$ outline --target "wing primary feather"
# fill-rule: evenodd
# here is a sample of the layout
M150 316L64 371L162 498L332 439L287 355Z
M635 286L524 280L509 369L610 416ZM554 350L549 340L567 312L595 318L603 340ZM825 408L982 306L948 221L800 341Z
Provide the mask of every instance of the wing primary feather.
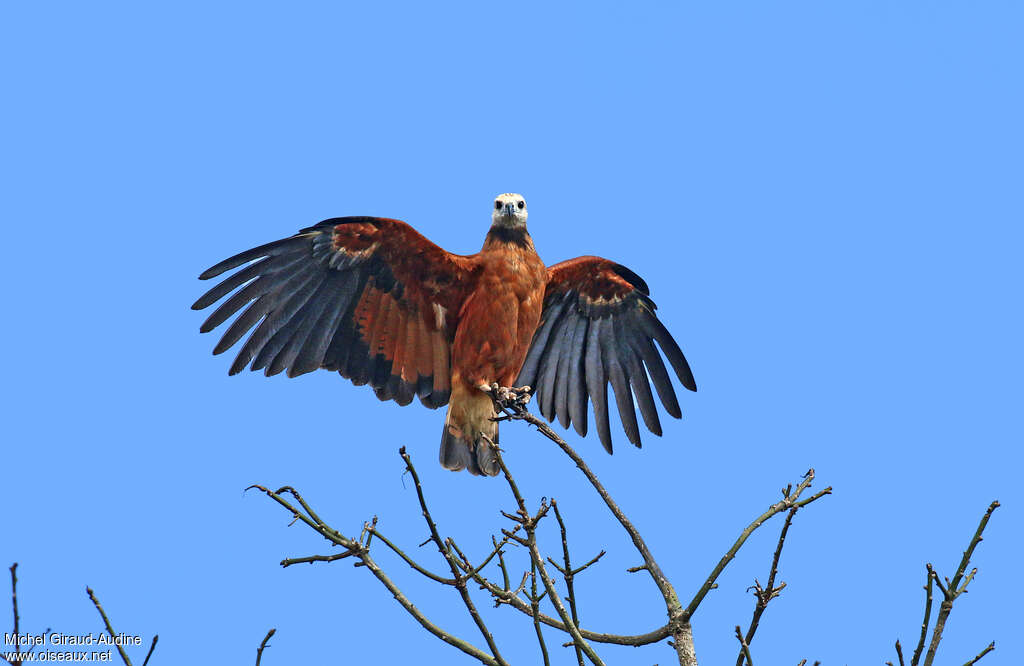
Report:
M280 286L263 296L234 321L215 348L215 352L224 350L231 346L259 321L259 326L255 329L243 345L231 367L228 374L238 374L250 360L261 351L264 345L284 323L280 316L283 312L283 307L293 295L314 280L319 271L315 266L307 268L285 279Z
M570 378L570 367L574 361L575 355L577 350L575 337L578 327L578 323L583 317L573 308L569 308L561 325L564 330L561 342L555 379L554 414L558 417L560 425L564 428L569 427L570 417L568 403L568 389Z
M194 310L202 310L240 286L259 276L265 272L270 258L263 258L230 276L210 289L197 299L190 308Z
M663 434L647 375L643 367L639 356L632 346L630 339L633 334L628 328L631 323L624 317L617 317L615 321L616 347L619 360L630 384L638 407L648 430L659 436Z
M539 363L543 355L554 324L559 317L566 301L563 299L547 305L540 326L535 334L523 365L515 382L517 386L529 385L536 388L538 384L537 379Z
M272 375L269 366L289 341L300 323L301 318L296 316L323 281L317 277L322 277L322 270L319 275L312 276L287 299L274 309L261 324L260 329L266 326L266 331L257 330L253 335L250 341L258 335L262 338L266 335L266 342L262 345L251 366L252 370L266 369L267 376Z
M353 347L353 342L355 334L356 313L359 302L367 281L367 277L364 271L358 270L351 273L354 277L355 281L351 287L351 294L337 331L332 338L325 355L325 367L339 371L342 376L347 376L346 373L349 356Z
M630 340L631 345L641 357L660 398L662 404L668 414L675 418L681 418L681 411L676 394L671 382L670 377L662 359L654 345L653 341L647 338L645 334L636 331Z
M594 413L594 420L600 440L606 451L611 454L613 450L608 419L607 390L607 378L602 360L600 336L601 330L607 324L607 320L595 319L590 322L590 329L587 339L587 344L585 360L585 369L587 389L592 401Z
M273 301L269 295L265 296L255 302L233 322L213 352L224 351L232 345L254 325L266 316L267 311L272 307L272 303L268 305L262 304L263 300ZM262 327L262 322L259 327L242 346L229 369L229 376L240 373L252 359L254 353L252 344L253 338Z
M206 308L224 296L237 287L249 282L253 277L277 275L289 271L301 270L301 264L308 262L308 257L299 253L292 253L279 256L265 258L257 261L227 278L213 287L202 296L192 305L192 309L199 310Z
M615 317L609 317L602 326L600 335L601 341L602 359L607 369L608 375L614 391L615 399L622 425L630 442L640 448L641 443L632 395L629 382L618 357L614 321Z
M303 248L311 243L313 234L301 234L285 239L276 241L253 248L230 257L208 269L198 277L203 281L217 276L227 271L259 258L269 256L277 256L299 248Z
M577 433L583 438L587 432L587 394L585 382L584 360L589 323L589 319L584 316L579 316L575 329L567 382L568 386L567 407L570 419Z
M354 286L357 277L352 272L345 274L333 274L328 278L329 286L322 297L325 301L325 307L292 363L288 373L291 378L318 369L323 363L326 350L347 307L351 292L350 286Z
M264 275L249 283L216 308L200 327L200 333L206 333L216 328L248 303L271 291L273 287L274 276Z
M213 354L217 355L224 352L232 346L273 309L278 299L272 294L264 294L251 303L242 314L231 323L213 349Z
M683 386L692 391L697 390L694 378L687 362L681 350L675 340L661 322L652 314L640 318L646 331L657 343L671 364Z
M315 278L318 271L315 267L309 267L283 280L280 285L267 284L263 294L241 315L228 328L214 349L214 354L219 354L232 346L263 317L263 321L246 342L239 354L240 356L252 349L253 339L259 336L261 332L274 325L271 321L278 306ZM265 276L269 280L274 276ZM261 278L249 286L255 285Z
M568 306L560 311L558 321L554 322L551 333L547 342L545 351L538 366L537 395L540 412L550 423L555 417L554 409L555 387L561 355L567 345L566 336L572 332L573 326L566 325L569 320Z
M271 364L268 371L272 375L287 369L289 377L294 377L293 368L295 360L308 339L313 332L320 318L330 303L329 295L333 286L329 277L323 280L299 311L292 318L299 323L290 338Z

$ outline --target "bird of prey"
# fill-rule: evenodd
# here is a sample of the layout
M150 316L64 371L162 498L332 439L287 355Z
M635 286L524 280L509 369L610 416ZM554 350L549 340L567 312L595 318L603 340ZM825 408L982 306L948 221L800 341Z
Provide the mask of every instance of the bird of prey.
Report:
M252 329L228 372L234 375L249 366L270 376L286 370L289 378L321 368L338 372L356 385L371 384L378 398L407 405L416 397L429 409L449 405L439 454L442 466L451 470L467 469L474 475L496 475L501 470L491 447L498 445L498 425L491 395L492 387L533 386L542 416L574 427L582 437L587 433L587 401L591 400L600 441L611 454L607 386L610 381L624 429L631 443L641 446L633 399L634 394L647 429L659 436L662 431L651 388L653 382L664 409L675 418L682 416L675 392L655 341L684 387L696 391L693 375L677 343L657 318L646 282L627 268L601 257L583 256L545 268L527 231L527 205L520 194L501 194L494 200L491 226L479 253L464 256L446 252L401 220L371 217L330 218L281 240L250 249L218 263L199 275L203 281L240 267L199 298L191 308L201 310L229 295L199 328L210 332L242 309L213 350L218 355L237 343Z

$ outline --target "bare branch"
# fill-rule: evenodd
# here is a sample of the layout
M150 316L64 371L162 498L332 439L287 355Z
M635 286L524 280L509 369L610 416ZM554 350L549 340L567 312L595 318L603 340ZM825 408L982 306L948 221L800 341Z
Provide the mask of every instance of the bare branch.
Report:
M361 564L373 574L411 616L430 633L444 642L457 648L468 655L489 666L499 666L498 661L472 644L447 632L432 622L414 605L385 573L371 556L366 546L346 537L339 532L327 526L305 502L293 488L285 487L276 492L258 484L249 488L256 488L275 501L291 514L293 518L302 522L331 542L353 551ZM301 511L284 497L282 493L291 494L300 505Z
M972 666L976 663L983 657L990 652L994 650L995 646L994 640L977 655L969 661L964 664L964 666Z
M331 562L349 557L355 554L351 551L347 551L342 553L338 553L329 556L321 555L316 555L294 558L288 558L281 561L281 565L286 568L294 565L307 563L311 564L315 562Z
M735 635L741 646L741 659L745 658L747 666L753 666L753 663L748 644L746 641L739 625L735 626ZM742 660L740 665L742 666Z
M925 658L924 666L931 666L933 661L944 630L945 624L952 609L954 601L964 592L976 573L976 569L971 571L965 578L965 573L975 549L982 540L982 535L995 509L1000 506L999 501L993 501L982 518L976 531L963 555L960 563L952 580L947 582L947 586L943 587L936 572L930 569L931 578L943 593L944 598L940 605L939 612L932 635L932 639Z
M536 574L536 564L531 561L531 588L530 597L531 607L533 611L533 623L545 666L550 666L550 662L548 653L539 620L539 606L541 598L537 591ZM577 654L580 655L580 662L582 665L582 653L577 645Z
M158 641L159 637L158 635L154 635L149 649L143 663L143 666L148 666L151 657L154 651Z
M926 600L924 614L919 640L912 657L911 666L918 666L919 661L925 645L930 619L931 612L933 605L933 571L932 566L929 562L926 566L926 574L927 582L923 589L926 591Z
M531 516L527 510L525 501L522 496L502 457L499 449L495 446L494 453L497 461L518 505L523 521L523 528L527 535L526 544L537 572L540 576L551 602L575 643L595 666L603 666L603 662L579 631L578 627L573 623L558 594L553 581L550 577L544 564L544 560L537 545L535 532L537 523L546 513L549 505L542 501L541 507L535 516Z
M721 573L753 532L765 522L776 514L789 509L801 507L826 495L831 494L831 487L826 488L808 499L801 502L797 501L804 491L809 487L814 478L814 470L810 469L802 481L792 493L784 494L784 498L770 507L767 511L758 517L747 527L729 550L718 563L685 610L685 617L691 617L708 592L712 589Z
M755 578L754 593L757 600L751 621L743 641L741 641L741 649L743 644L750 645L759 625L760 619L770 601L777 597L786 584L784 583L775 588L775 582L782 550L790 526L799 506L793 506L788 512L783 525L773 557L767 582L767 587L763 588ZM742 648L737 658L736 666L742 666L745 654ZM788 497L790 492L784 492L784 497Z
M405 448L401 447L399 451L401 457L406 464L406 468L412 477L424 519L429 529L431 537L441 554L448 563L453 576L454 584L460 595L466 608L488 646L496 662L501 666L508 666L501 655L490 631L484 622L470 596L465 582L467 577L462 575L459 567L450 550L441 539L434 521L427 506L419 477Z
M380 540L415 570L431 580L447 585L454 585L456 580L445 578L426 569L410 558L404 551L400 549L378 531L372 527L367 530L369 535L375 536Z
M257 654L256 659L255 666L260 666L263 652L266 647L268 647L268 642L271 637L276 633L276 628L271 628L267 633L261 642L257 650Z
M101 605L91 588L87 587L87 594L99 613L110 636L115 637L117 635ZM123 661L126 666L132 666L131 662L120 642L116 642L116 646Z
M676 648L682 663L696 663L695 657L692 661L684 653L692 652L692 631L688 627L690 615L683 610L675 590L662 571L639 532L613 500L603 485L578 454L544 422L528 412L523 404L517 398L505 399L496 390L492 395L497 411L514 420L522 420L536 427L539 432L558 445L567 456L574 462L594 488L612 513L627 532L644 561L646 569L664 598L669 619L668 627L670 634L675 637ZM687 647L680 644L690 640L691 645ZM543 562L539 566L543 574ZM578 628L572 628L579 634Z
M560 529L563 553L564 568L559 569L563 576L567 590L567 598L569 602L573 625L579 628L579 620L574 590L574 576L577 572L572 569L567 541L567 530L556 501L552 499L551 504L554 510ZM583 666L584 662L582 650L579 645L574 645L578 664ZM534 622L539 622L536 616L537 609L534 608L535 615ZM552 561L553 566L559 567Z
M21 655L20 642L16 639L20 633L20 618L18 609L17 592L17 579L16 572L18 565L16 561L9 569L11 576L11 593L13 612L13 633L15 637L15 662L10 662L4 656L4 660L20 666L21 662Z

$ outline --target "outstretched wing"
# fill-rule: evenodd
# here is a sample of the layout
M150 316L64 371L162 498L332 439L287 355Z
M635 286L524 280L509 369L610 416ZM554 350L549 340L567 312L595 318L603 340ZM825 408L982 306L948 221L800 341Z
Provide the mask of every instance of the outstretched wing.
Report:
M447 403L450 395L450 349L460 308L477 273L472 258L447 253L400 220L367 217L346 217L326 220L295 235L238 254L206 270L199 278L205 280L241 267L194 302L192 309L204 309L233 292L202 324L200 332L208 332L245 308L226 330L213 352L217 355L232 347L252 329L231 367L230 374L241 372L247 365L270 376L286 370L290 378L320 368L338 371L357 385L370 384L380 400L392 399L405 406L417 395L423 404L434 409Z
M660 436L662 431L650 384L654 384L665 410L676 419L681 417L679 405L666 368L655 346L655 341L669 361L682 385L692 391L696 390L693 375L677 343L655 315L656 306L650 298L647 284L629 269L601 257L586 256L569 260L550 267L542 317L516 384L533 386L541 414L550 421L557 417L564 428L571 422L582 437L587 433L587 400L592 399L598 436L607 452L613 452L608 418L607 385L611 383L621 420L629 441L639 447L641 443L633 399L634 394L647 429Z

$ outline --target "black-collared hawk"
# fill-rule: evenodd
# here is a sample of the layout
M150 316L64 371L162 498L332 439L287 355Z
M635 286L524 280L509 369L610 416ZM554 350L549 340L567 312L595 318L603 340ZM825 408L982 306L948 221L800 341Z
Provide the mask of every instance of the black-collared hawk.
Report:
M693 375L677 343L657 318L646 282L630 270L603 257L583 256L545 268L527 231L527 207L521 194L503 194L495 198L491 224L480 253L463 256L446 252L400 220L370 217L344 217L325 220L290 237L248 250L219 263L199 275L203 281L240 267L198 299L191 307L199 311L226 297L200 327L201 333L213 330L241 310L213 350L219 355L247 335L228 373L261 369L269 376L285 371L291 378L320 368L338 372L356 385L371 384L378 398L407 405L416 397L430 409L448 405L439 458L444 468L494 476L501 470L491 448L498 444L498 427L490 386L532 386L543 417L573 426L582 437L587 431L587 401L592 401L598 435L607 452L613 452L608 419L607 385L610 381L626 436L638 448L641 443L634 405L634 395L647 429L660 436L662 431L651 388L652 382L665 410L676 419L682 416L675 393L655 341L684 387L696 391Z

